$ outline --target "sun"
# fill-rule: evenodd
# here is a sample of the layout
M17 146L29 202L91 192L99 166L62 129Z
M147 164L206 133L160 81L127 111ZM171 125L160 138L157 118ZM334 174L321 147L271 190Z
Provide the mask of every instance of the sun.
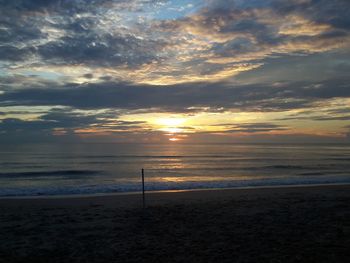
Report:
M159 130L170 133L174 134L175 133L179 133L183 131L182 126L186 120L183 118L177 118L173 117L175 118L162 118L157 120L157 124L160 126L159 129Z
M160 120L159 118L157 122L161 125L168 127L176 128L178 126L182 125L185 121L185 119L183 118L161 118Z

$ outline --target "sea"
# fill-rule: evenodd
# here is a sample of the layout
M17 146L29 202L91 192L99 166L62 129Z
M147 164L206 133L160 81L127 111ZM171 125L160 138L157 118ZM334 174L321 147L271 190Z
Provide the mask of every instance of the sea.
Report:
M120 144L107 143L103 144L37 144L1 145L0 152L0 197L26 196L107 194L115 193L138 192L142 190L141 177L141 169L144 169L146 191L178 190L224 188L260 187L320 184L341 184L350 183L350 145L346 144L242 144L181 144L173 143L156 145L152 144Z

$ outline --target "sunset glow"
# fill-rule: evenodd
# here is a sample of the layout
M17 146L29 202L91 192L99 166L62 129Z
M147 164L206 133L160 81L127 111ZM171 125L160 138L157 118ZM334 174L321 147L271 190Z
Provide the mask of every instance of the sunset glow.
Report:
M350 0L0 0L0 262L92 262L206 262L210 263L233 262L323 262L338 263L349 262L350 224Z
M270 141L272 137L282 141L309 141L348 142L350 137L349 84L350 35L347 21L349 5L346 1L327 2L323 1L276 1L194 1L138 1L63 1L56 4L52 1L19 1L3 3L1 11L10 23L3 24L4 36L0 48L0 121L1 141L29 141L44 138L49 141L84 140L119 142L128 141L169 141L169 134L186 135L186 142L213 142Z
M177 127L183 125L185 121L185 119L181 118L165 118L163 119L159 119L158 122L161 126L162 125L168 127Z

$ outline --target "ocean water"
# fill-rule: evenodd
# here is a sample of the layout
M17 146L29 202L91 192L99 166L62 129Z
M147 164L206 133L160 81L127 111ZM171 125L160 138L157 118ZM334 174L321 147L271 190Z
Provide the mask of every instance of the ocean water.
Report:
M107 144L52 144L2 145L0 149L0 196L25 196L132 192L141 191L140 174L141 167L145 169L146 185L146 190L173 190L215 188L315 184L350 183L350 145L286 145L268 144L250 145L236 144L184 145L174 143L165 145Z

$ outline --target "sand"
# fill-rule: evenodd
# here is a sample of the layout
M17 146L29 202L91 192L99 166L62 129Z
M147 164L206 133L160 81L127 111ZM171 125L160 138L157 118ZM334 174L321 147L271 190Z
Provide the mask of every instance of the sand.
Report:
M350 262L350 186L326 186L250 189L211 190L165 193L147 193L147 207L144 211L141 206L141 196L137 194L84 197L37 198L31 199L0 199L0 262L194 262Z

